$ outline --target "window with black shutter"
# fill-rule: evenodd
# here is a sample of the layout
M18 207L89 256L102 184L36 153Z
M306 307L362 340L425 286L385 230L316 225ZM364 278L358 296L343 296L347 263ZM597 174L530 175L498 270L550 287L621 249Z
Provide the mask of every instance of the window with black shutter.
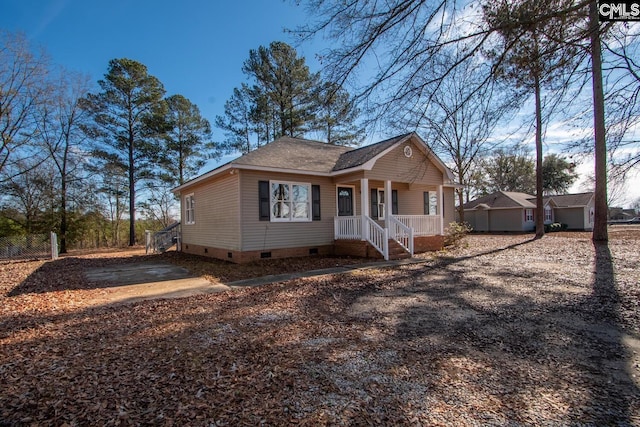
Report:
M371 189L371 198L370 202L371 204L371 218L377 219L379 215L378 212L378 190L374 188L375 189Z
M320 185L312 185L312 220L317 221L321 220L320 189Z
M270 221L270 200L269 181L259 181L259 221Z
M398 191L396 190L392 190L392 214L394 215L398 215L399 210L398 207Z

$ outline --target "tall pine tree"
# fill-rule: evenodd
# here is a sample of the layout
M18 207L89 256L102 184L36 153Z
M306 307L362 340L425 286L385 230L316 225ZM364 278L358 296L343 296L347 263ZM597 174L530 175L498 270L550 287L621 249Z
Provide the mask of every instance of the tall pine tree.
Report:
M98 81L101 92L88 94L81 104L89 113L93 119L93 124L86 129L101 144L95 147L93 154L98 161L116 166L116 168L126 172L128 183L129 214L130 218L129 246L135 245L136 184L141 180L149 177L153 168L153 162L159 151L154 142L148 119L158 113L165 91L161 82L155 77L149 74L146 66L134 60L124 58L111 60L103 80Z
M267 47L261 46L256 50L250 50L249 58L244 64L242 69L245 74L254 80L251 90L254 99L260 99L263 95L268 102L264 106L255 104L259 107L273 109L279 125L275 137L286 135L294 137L303 135L308 129L307 125L312 118L315 108L313 93L313 88L317 87L320 75L311 73L303 57L298 57L296 50L284 42L274 41Z

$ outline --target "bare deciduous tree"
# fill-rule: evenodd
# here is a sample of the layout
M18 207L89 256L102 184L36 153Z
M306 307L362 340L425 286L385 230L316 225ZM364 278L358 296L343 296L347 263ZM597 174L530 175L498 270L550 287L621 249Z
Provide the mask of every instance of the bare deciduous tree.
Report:
M47 96L49 91L48 82L49 59L45 53L41 51L34 52L26 39L24 35L0 30L0 173L5 177L0 179L11 179L6 173L7 167L12 163L23 166L36 167L39 163L32 161L36 158L43 160L40 156L36 156L40 151L32 149L34 140L37 137L34 114L37 108L47 101ZM12 168L13 174L23 172L23 168ZM29 158L29 162L22 161Z
M68 209L68 195L69 187L82 179L82 158L87 156L86 135L81 129L81 125L87 121L87 113L79 107L79 101L88 91L90 86L88 77L80 75L64 70L60 70L57 81L53 84L50 100L38 109L36 125L43 147L50 158L55 168L59 182L59 193L57 199L60 253L67 253Z

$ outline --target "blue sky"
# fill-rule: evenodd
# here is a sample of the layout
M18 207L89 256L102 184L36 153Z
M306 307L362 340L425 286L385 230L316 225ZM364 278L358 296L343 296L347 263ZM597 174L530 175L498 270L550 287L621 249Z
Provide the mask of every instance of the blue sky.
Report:
M320 66L314 55L323 49L323 40L317 40L312 44L297 45L293 37L285 32L284 28L294 28L309 19L304 7L295 5L294 0L108 0L0 0L0 28L12 31L22 31L33 44L44 47L54 63L72 70L88 74L94 83L106 73L109 60L124 57L136 60L146 65L150 74L156 76L164 85L168 95L180 94L188 98L199 107L203 115L213 124L216 115L223 115L225 101L231 96L232 90L247 80L240 68L251 50L279 39L295 46L301 56L305 57L312 71L320 71ZM640 197L640 175L629 181L628 192L630 201ZM587 163L580 166L579 173L587 173L593 169L592 164ZM214 140L223 140L222 132L214 127ZM578 182L571 191L581 191ZM365 143L373 142L372 138L367 138Z
M289 0L246 0L238 1L216 0L112 0L106 1L84 0L0 0L0 29L23 32L32 43L44 47L54 63L72 70L89 74L94 83L106 73L109 60L126 57L147 65L149 73L157 77L164 85L168 95L181 94L188 98L199 107L204 117L213 123L215 116L223 114L225 101L231 96L232 90L247 80L240 68L251 50L279 39L295 46L293 37L283 31L285 27L292 28L304 22L307 18L304 8ZM312 71L319 71L313 45L296 46L299 55L305 56ZM221 140L222 134L215 128L214 136Z

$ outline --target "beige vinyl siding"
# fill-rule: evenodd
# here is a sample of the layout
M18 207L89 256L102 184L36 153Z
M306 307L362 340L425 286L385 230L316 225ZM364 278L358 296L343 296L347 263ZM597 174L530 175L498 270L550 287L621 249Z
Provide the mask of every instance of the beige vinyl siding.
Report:
M517 209L493 209L489 211L489 230L494 231L509 231L513 232L524 231L528 231L533 229L534 223L524 223L524 213L523 209L519 208Z
M364 178L364 173L363 171L360 171L356 172L338 175L332 178L334 183L338 184L343 183L349 183L354 184L357 182L359 183L361 178Z
M448 187L443 188L444 198L444 227L446 228L450 223L455 222L456 218L455 197L455 193L454 188Z
M241 251L268 250L272 249L317 246L333 244L334 236L334 228L333 219L336 214L335 184L330 177L320 177L280 173L240 170L240 179L242 231ZM259 183L261 181L272 181L272 180L289 182L306 183L313 185L320 185L321 209L321 220L304 222L275 222L259 220Z
M365 176L370 179L389 180L397 182L438 185L443 183L443 174L430 159L425 156L421 148L413 144L403 144L398 146L390 152L378 159L371 171L366 171ZM408 158L405 156L403 150L406 145L411 145L413 153L412 157Z
M398 190L398 215L424 215L424 192L437 191L437 186L421 185L412 185L392 183L392 189Z
M195 202L195 224L182 224L182 244L191 244L210 247L238 250L240 245L239 196L239 183L238 174L228 175L185 189L181 191L181 201L182 213L184 217L184 197L189 194L193 194Z
M558 208L554 210L555 218L555 222L567 224L568 229L577 230L582 230L586 227L589 227L588 222L588 209L581 207L574 208Z
M473 231L485 232L490 231L488 227L489 221L488 219L489 211L484 209L477 209L479 210L465 211L465 220L471 227Z

